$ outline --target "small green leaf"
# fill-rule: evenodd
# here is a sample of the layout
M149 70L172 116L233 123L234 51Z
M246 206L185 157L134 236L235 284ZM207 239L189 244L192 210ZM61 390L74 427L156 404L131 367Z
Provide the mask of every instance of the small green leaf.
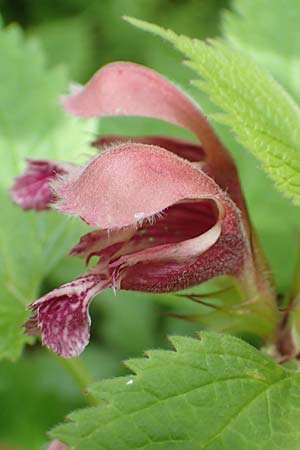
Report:
M27 318L26 305L37 297L42 280L57 263L65 255L80 235L81 226L75 222L71 222L56 213L45 213L25 212L11 203L8 192L14 177L23 171L25 158L43 158L79 162L79 156L87 150L87 144L94 130L93 121L83 125L77 119L65 117L59 106L59 95L63 94L67 86L66 76L62 68L52 70L47 68L44 55L37 41L32 39L25 39L19 27L14 25L0 31L1 72L0 77L0 193L1 209L0 248L1 257L0 272L1 297L0 302L0 358L17 359L24 344L30 340L24 335L21 325Z
M138 27L156 34L170 42L189 59L187 63L195 72L201 76L201 80L196 80L194 84L209 95L212 101L224 112L211 116L220 122L230 126L236 135L238 141L251 151L261 162L264 169L274 180L279 190L285 193L293 199L295 203L300 204L300 110L298 106L282 87L263 69L256 65L250 57L231 49L218 40L211 40L207 43L184 36L178 36L173 32L136 19L126 18L129 22Z
M223 16L223 32L227 41L232 47L248 54L259 64L269 70L278 81L299 101L300 95L300 0L289 0L288 7L286 0L273 0L271 6L269 0L233 0L232 5L233 11L226 11Z
M146 359L128 360L127 365L136 374L100 382L91 387L91 392L98 400L98 406L72 413L69 418L71 422L57 426L51 434L71 446L76 450L131 450L135 449L154 450L234 450L293 450L300 449L299 433L300 393L300 375L279 366L240 339L203 332L200 340L173 336L172 341L176 351L149 351Z

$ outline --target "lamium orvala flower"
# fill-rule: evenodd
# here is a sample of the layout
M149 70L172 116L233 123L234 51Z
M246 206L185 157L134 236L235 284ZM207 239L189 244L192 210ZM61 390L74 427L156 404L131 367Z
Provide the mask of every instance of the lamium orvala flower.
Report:
M25 209L42 209L53 208L65 214L78 216L90 226L99 228L83 237L71 251L71 255L83 257L88 265L92 257L97 257L97 262L80 277L52 291L30 305L32 315L25 325L27 334L40 334L45 345L66 358L78 356L89 341L90 319L88 309L93 298L106 288L133 290L159 293L175 291L197 285L216 276L227 275L234 277L246 297L263 299L264 307L275 309L273 290L269 278L268 271L250 224L235 165L230 155L221 143L198 106L166 79L145 67L125 62L111 63L98 71L85 87L79 87L69 96L63 98L63 107L67 113L83 117L126 116L140 116L160 119L187 129L198 138L198 144L165 136L141 136L131 139L119 136L102 136L93 145L99 148L99 154L83 167L71 163L29 160L27 171L17 178L11 192L12 200Z
M69 447L60 441L55 439L55 440L52 441L47 448L47 450L65 450L69 448Z

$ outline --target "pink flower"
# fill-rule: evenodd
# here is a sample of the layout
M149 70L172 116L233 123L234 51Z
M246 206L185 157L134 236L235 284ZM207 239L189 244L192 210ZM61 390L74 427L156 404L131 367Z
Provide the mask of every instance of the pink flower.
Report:
M74 165L67 163L63 163L54 161L42 160L37 160L27 159L27 168L25 173L16 178L13 186L10 190L11 197L14 202L25 210L32 209L39 211L49 209L50 204L56 199L49 183L60 175L66 174Z
M257 249L251 229L234 162L217 137L199 108L176 87L158 74L144 67L129 63L113 63L99 70L87 85L63 100L64 109L71 114L86 117L99 117L115 115L155 117L178 125L191 131L200 140L199 144L166 137L141 137L137 138L103 137L93 144L101 148L109 146L85 167L55 163L55 173L51 162L30 162L29 171L18 179L11 191L20 206L38 209L56 200L54 208L64 213L78 216L88 224L99 229L84 236L72 250L71 255L83 257L88 263L93 256L98 256L98 262L79 278L58 288L39 299L30 306L32 314L25 326L28 334L41 334L43 343L66 358L78 356L89 341L90 320L88 310L90 302L100 292L108 287L149 292L170 292L193 286L219 275L232 275L250 295L258 289L270 290L267 278L258 272ZM34 166L34 177L30 175ZM50 180L54 182L50 191Z
M60 441L55 439L56 440L53 440L47 448L47 450L65 450L69 448L69 447Z

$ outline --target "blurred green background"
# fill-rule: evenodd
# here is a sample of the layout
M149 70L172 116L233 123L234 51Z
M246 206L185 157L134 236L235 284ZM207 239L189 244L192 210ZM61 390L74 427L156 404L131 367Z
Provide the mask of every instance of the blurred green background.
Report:
M188 82L194 75L180 63L181 57L168 45L153 37L136 30L120 19L124 14L154 22L182 33L202 39L220 34L222 9L230 8L228 0L6 0L0 0L0 11L5 25L15 22L21 25L27 35L37 37L41 42L49 66L62 65L66 68L70 80L85 83L101 65L114 60L129 60L150 66L180 84L198 100L206 112L213 111L213 107L205 96L190 87ZM33 450L41 448L46 439L45 433L75 408L86 405L83 395L71 376L56 357L37 346L28 347L18 362L0 362L0 449L18 449ZM186 300L175 301L167 296L158 300L156 296L118 292L116 297L107 291L92 305L92 342L81 357L96 378L114 376L126 372L120 361L129 357L141 355L148 348L169 346L166 337L169 333L182 333L192 335L200 326L168 317L169 312L184 313L193 308ZM286 202L274 189L271 183L260 170L256 161L236 143L228 130L217 126L218 131L236 158L252 217L275 274L279 293L286 292L292 274L294 254L294 232L298 227L298 211ZM107 120L100 123L97 132L133 134L138 122L139 133L169 132L180 135L179 130L151 121ZM82 263L65 257L43 282L42 293L77 276L82 270Z

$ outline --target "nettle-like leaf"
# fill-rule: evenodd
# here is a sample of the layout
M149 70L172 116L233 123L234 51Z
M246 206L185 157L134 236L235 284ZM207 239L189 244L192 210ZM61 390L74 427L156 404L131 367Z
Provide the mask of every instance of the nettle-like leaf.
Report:
M298 373L290 371L278 365L249 345L237 338L202 332L199 340L185 337L172 337L172 342L176 351L165 351L155 350L147 353L148 358L144 359L129 360L126 365L136 374L128 376L100 382L91 387L91 392L98 401L98 406L72 413L69 418L72 422L57 426L51 434L69 445L76 450L131 450L135 449L152 450L220 450L270 450L299 450L300 377Z
M269 0L233 0L232 5L233 11L226 11L223 16L223 33L227 42L234 48L246 53L262 66L271 71L275 78L285 86L295 97L299 101L300 95L300 0L289 0L288 7L286 0L280 0L272 1L271 6Z
M11 203L8 192L15 176L22 172L25 157L77 161L87 148L87 142L93 138L93 122L89 122L85 127L76 119L64 117L59 105L59 96L66 90L67 78L62 68L51 70L47 68L44 55L36 40L24 38L20 29L16 25L0 30L1 71L0 76L0 193L1 211L0 244L1 259L0 266L0 284L1 288L0 307L0 358L16 359L20 353L24 343L30 339L23 334L21 325L27 317L25 306L37 296L41 282L51 269L68 251L80 233L79 225L69 221L54 213L40 213L30 212L26 213Z
M292 198L296 203L300 205L300 110L298 106L283 88L273 79L271 75L258 65L249 57L244 54L231 49L219 40L210 40L206 43L199 40L177 35L171 31L136 19L126 18L131 24L160 36L170 42L188 58L187 64L201 76L201 80L194 81L195 85L208 94L212 100L223 112L211 116L216 120L231 127L240 143L250 150L261 162L264 169L273 179L280 190Z

